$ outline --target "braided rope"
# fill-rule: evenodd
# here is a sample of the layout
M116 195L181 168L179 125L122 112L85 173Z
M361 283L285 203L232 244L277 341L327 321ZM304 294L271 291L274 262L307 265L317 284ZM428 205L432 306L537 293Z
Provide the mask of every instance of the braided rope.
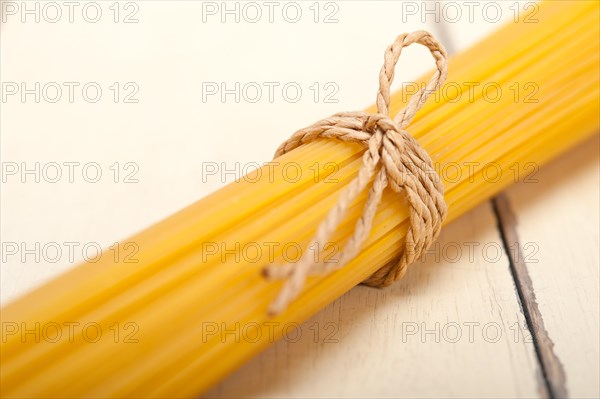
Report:
M379 88L376 102L378 111L375 115L364 112L344 112L333 115L296 132L277 149L275 158L315 139L328 138L361 143L367 148L362 157L363 164L356 177L347 187L318 229L310 243L320 248L328 241L344 219L351 204L373 179L362 214L356 223L354 232L345 245L337 263L316 262L308 251L296 263L281 266L269 265L263 270L268 279L286 279L285 283L278 296L269 309L270 314L279 314L301 291L309 274L328 274L342 267L358 255L372 228L373 219L384 190L388 185L396 192L404 192L408 200L410 225L405 240L404 248L398 260L388 263L362 283L373 286L387 286L404 275L408 266L426 250L438 236L447 212L442 183L434 168L431 158L412 136L404 130L409 124L430 95L442 86L447 74L447 54L442 45L427 31L418 31L408 34L402 34L385 50L384 63L379 75ZM429 49L435 60L437 70L425 88L411 97L407 106L398 113L393 120L389 117L390 89L394 76L394 70L403 49L414 43L422 44Z

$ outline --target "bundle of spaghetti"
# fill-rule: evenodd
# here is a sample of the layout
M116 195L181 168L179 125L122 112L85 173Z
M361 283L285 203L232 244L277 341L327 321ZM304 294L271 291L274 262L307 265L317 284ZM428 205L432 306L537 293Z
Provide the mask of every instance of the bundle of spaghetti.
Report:
M267 309L282 287L281 281L267 281L261 273L264 266L298 257L288 249L305 248L315 229L361 166L362 146L331 140L319 140L298 148L124 242L137 244L136 264L103 257L98 262L83 264L2 309L1 382L3 397L195 397L278 338L290 324L302 322L397 256L408 227L408 207L393 193L384 194L369 238L359 256L333 274L310 276L300 296L280 315L269 317ZM542 3L536 17L541 23L512 23L450 61L448 80L438 101L428 101L408 130L432 157L444 184L449 211L446 224L551 159L598 131L599 39L598 2L550 2ZM320 248L335 255L335 248L352 234L355 220L360 216L366 193L356 200L333 238L331 248ZM292 162L303 170L293 181L283 175L284 167ZM402 105L406 93L396 93L391 100L393 115ZM470 82L478 82L481 89L468 96Z

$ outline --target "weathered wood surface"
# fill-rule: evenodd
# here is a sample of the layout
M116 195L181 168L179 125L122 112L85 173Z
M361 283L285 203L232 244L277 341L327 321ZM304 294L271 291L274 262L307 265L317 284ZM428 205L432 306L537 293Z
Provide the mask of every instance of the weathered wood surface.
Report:
M203 2L139 1L134 24L115 23L108 3L103 3L104 18L94 25L77 18L74 23L16 23L9 19L0 27L2 82L59 82L98 83L104 91L100 102L88 103L77 90L75 101L3 100L0 119L3 171L8 163L60 163L64 176L57 184L27 175L6 176L1 192L1 230L3 246L23 243L28 248L57 242L64 253L55 262L50 254L9 256L3 247L0 296L3 304L72 266L83 258L82 247L87 244L107 247L234 179L247 166L269 160L275 147L294 130L333 112L362 108L373 101L383 49L399 32L426 28L438 35L451 51L460 51L513 18L514 2L501 2L502 21L486 21L479 12L472 23L434 14L412 14L409 3L420 7L422 2L321 2L317 18L311 2L301 3L303 19L293 24L274 13L274 23L222 22L218 13L200 24ZM445 229L438 243L422 263L413 266L405 280L382 291L359 286L302 325L297 343L293 335L269 348L205 395L225 397L598 397L598 240L598 143L597 138L537 172L535 184L520 183L496 200L482 205ZM298 84L304 92L298 102L286 101L279 89L271 103L265 85L261 101L202 96L202 84L270 82ZM432 64L426 52L410 48L397 68L398 81L413 79ZM80 168L89 163L99 164L104 177L96 184L83 179ZM80 162L73 183L67 180L65 162ZM136 103L124 103L123 96L132 92L128 82L137 84ZM110 86L118 81L122 97L115 103ZM77 244L72 260L65 242ZM120 20L135 10L121 8ZM205 173L216 164L217 175Z

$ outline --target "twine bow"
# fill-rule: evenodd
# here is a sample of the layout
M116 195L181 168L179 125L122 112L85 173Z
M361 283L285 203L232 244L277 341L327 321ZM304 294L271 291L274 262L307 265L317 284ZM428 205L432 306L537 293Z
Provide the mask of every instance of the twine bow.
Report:
M356 223L354 232L345 245L337 263L316 261L307 250L296 263L281 266L269 265L263 270L268 279L283 279L287 280L269 310L272 315L283 311L291 301L298 296L309 274L327 274L342 267L358 255L372 228L373 219L384 190L388 185L396 192L404 191L409 203L409 227L402 252L399 259L386 264L362 283L372 286L387 286L404 275L408 266L426 250L438 236L447 212L442 183L433 166L433 162L427 153L405 129L430 95L442 85L447 75L447 54L442 45L427 31L417 31L409 34L402 34L385 51L384 62L379 75L379 89L377 95L377 113L355 112L338 113L296 132L277 149L275 158L304 144L322 138L334 138L344 141L361 143L367 147L362 159L363 164L356 177L341 194L337 203L320 225L310 243L312 248L323 248L343 220L351 204L373 179L362 215ZM437 70L425 88L412 96L407 106L396 115L393 120L389 117L390 89L394 76L394 69L403 49L416 42L428 48L435 59Z

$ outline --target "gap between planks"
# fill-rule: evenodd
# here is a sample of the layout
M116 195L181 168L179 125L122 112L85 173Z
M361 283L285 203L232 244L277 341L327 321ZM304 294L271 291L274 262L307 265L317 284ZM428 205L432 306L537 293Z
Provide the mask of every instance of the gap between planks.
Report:
M547 332L537 302L531 279L528 272L516 227L517 223L516 218L511 208L509 200L503 193L491 200L500 235L509 260L510 269L515 285L518 297L527 325L528 330L532 334L535 351L541 370L547 392L546 395L550 398L564 398L568 397L566 386L566 377L563 366L553 350L554 345ZM510 248L514 248L517 253L511 252Z

